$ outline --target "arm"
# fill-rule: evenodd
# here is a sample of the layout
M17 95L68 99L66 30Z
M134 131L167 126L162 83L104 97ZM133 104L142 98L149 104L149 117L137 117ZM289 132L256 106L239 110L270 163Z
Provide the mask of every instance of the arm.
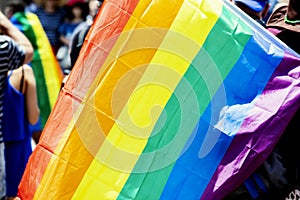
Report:
M34 124L38 121L40 113L39 107L38 106L37 97L36 84L36 80L33 71L31 67L27 65L24 65L24 71L26 87L25 93L26 99L26 105L27 115L29 123Z
M6 35L10 37L17 43L21 46L22 46L25 51L25 58L24 63L26 63L30 62L33 56L33 48L30 42L26 36L20 31L6 18L4 14L0 11L0 33Z
M69 46L70 40L69 42L69 38L68 40L65 36L61 35L59 38L62 43L67 46Z

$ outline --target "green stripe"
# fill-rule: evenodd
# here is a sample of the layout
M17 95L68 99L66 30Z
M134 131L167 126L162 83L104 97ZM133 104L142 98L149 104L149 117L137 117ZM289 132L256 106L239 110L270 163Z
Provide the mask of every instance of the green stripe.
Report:
M32 60L31 64L36 80L37 95L39 108L40 108L40 116L42 125L42 129L47 121L51 111L50 103L48 95L48 91L45 80L43 68L41 60L35 59L37 60Z
M170 161L177 159L197 122L207 106L210 102L212 97L223 82L224 79L239 58L245 45L251 36L251 30L243 23L236 18L232 19L231 13L223 6L221 16L211 31L203 47L191 65L166 106L164 112L167 113L167 117L162 115L159 119L158 124L166 120L162 129L158 132L156 126L152 132L156 134L150 138L132 174L131 174L119 196L118 199L159 199L170 174L175 163ZM194 99L187 95L195 95L196 100L202 104L196 105L192 102L183 102L182 104L180 99ZM150 162L149 172L141 173L134 173L139 171ZM172 152L174 155L163 154L161 150L168 145L168 152ZM149 161L149 157L146 153L151 152L159 152ZM174 137L180 127L181 136L178 141ZM216 70L221 74L213 76ZM191 88L187 88L186 80L189 84ZM185 113L196 116L191 117ZM157 167L159 170L153 172Z

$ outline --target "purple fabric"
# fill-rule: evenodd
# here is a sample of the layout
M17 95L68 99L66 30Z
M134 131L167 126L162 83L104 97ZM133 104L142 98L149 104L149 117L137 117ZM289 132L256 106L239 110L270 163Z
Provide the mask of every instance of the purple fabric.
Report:
M257 98L251 113L244 122L235 136L227 152L217 169L201 199L221 199L224 194L224 190L230 192L237 188L250 174L254 172L257 167L263 163L274 147L280 136L283 132L289 121L300 105L300 67L292 69L287 67L300 63L299 59L287 54L285 54L284 58L274 73L262 94ZM216 187L222 185L222 188L217 189Z

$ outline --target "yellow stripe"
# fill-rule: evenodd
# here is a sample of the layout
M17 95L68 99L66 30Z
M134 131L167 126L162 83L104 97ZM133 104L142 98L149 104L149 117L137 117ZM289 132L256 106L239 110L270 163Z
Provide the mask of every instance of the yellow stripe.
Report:
M59 65L52 51L50 44L41 24L40 23L37 16L33 14L28 13L26 16L30 22L35 34L36 34L37 41L37 45L39 50L40 56L42 63L44 74L45 79L48 92L49 99L51 108L53 108L54 105L57 99L57 98L60 88L62 80L62 72L61 74L59 70L60 70Z
M98 153L87 171L72 199L116 199L119 193L123 187L145 146L153 128L164 107L168 101L172 93L194 57L202 46L208 34L220 15L222 8L222 4L217 0L194 1L190 0L184 2L173 24L163 42L160 48L147 68L142 79L131 96L127 105L125 106ZM163 7L169 5L171 1L159 1L159 5ZM183 36L187 38L187 43L183 42L178 43ZM194 43L197 48L190 48ZM101 101L100 97L94 102Z

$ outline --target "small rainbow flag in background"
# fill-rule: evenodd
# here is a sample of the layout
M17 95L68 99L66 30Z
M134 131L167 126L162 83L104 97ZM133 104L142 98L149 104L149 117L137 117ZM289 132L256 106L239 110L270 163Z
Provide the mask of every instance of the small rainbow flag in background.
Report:
M158 0L106 0L88 34L79 57L66 85L61 92L40 140L30 159L19 187L19 196L23 199L149 199L220 199L240 185L268 156L295 111L299 106L300 57L231 4L216 0Z
M28 12L16 12L10 20L16 26L25 34L32 44L34 49L34 55L32 60L30 64L33 69L35 75L37 87L38 104L40 109L41 123L43 128L58 97L62 81L63 75L62 71L56 58L52 50L50 43L37 16L35 14Z

